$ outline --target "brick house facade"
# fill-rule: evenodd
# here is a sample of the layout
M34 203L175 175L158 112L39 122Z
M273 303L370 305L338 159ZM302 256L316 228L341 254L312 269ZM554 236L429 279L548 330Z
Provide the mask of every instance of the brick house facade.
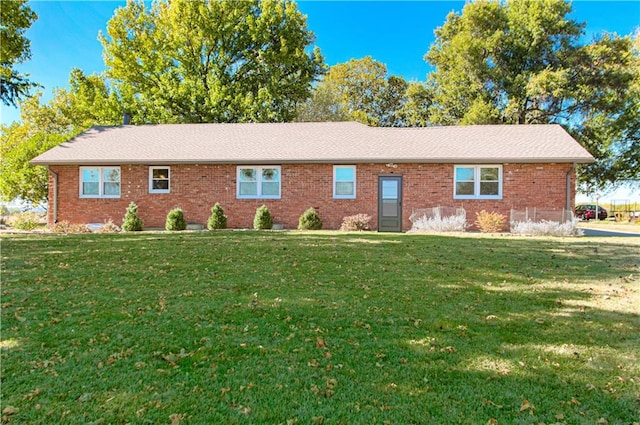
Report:
M36 158L32 163L49 166L49 222L101 223L110 220L119 225L130 202L135 202L139 208L139 214L147 228L163 228L169 209L181 207L188 222L206 225L212 206L219 201L227 215L229 228L251 228L256 207L267 204L276 222L288 229L296 229L300 214L310 206L317 209L326 229L338 229L345 216L363 213L372 216L371 225L376 230L381 208L381 177L400 176L400 230L405 231L411 227L410 217L413 210L437 206L464 207L469 222L473 222L476 212L482 210L493 211L508 215L512 208L534 207L559 210L573 207L576 163L592 161L592 157L558 126L540 126L529 130L541 130L543 148L534 150L539 157L531 158L525 147L529 141L506 144L485 155L473 152L483 148L470 146L458 133L453 135L454 152L447 152L448 162L432 150L452 148L445 142L431 142L429 128L405 132L382 129L383 137L376 141L376 129L352 123L300 123L296 124L272 124L256 136L251 133L258 124L170 126L176 131L184 131L194 150L203 149L198 135L189 134L189 130L222 130L225 135L218 147L224 148L222 154L206 152L182 160L177 151L146 158L149 146L162 150L170 145L158 145L156 139L168 136L147 130L145 143L129 128L140 132L145 126L122 126L112 139L107 137L109 128L95 134L90 131ZM308 138L340 139L341 135L359 152L369 147L373 152L356 161L347 147L342 158L331 152L337 148L325 142L326 152L306 154L318 158L303 158L291 148L306 133ZM388 153L386 142L390 135L393 143L403 144L403 137L418 138L416 146L428 145L424 152ZM493 129L509 126L479 126L468 137L496 144ZM276 135L273 148L281 157L259 151L250 141L270 139L270 130ZM104 157L125 148L109 144L120 143L130 134L133 151L118 157ZM111 183L105 173L115 171L119 181ZM338 169L346 171L347 181L341 183ZM262 175L272 178L271 186L260 182ZM244 130L249 133L246 146L241 144ZM343 188L347 196L338 195L336 187ZM522 146L521 159L513 156ZM562 148L569 144L570 157ZM484 189L489 196L482 196Z
M454 164L399 164L391 169L385 164L356 164L356 199L334 199L332 192L332 164L282 164L282 197L278 199L236 199L236 165L171 165L171 194L149 194L148 183L149 165L122 165L121 195L119 199L83 199L78 196L79 166L50 166L49 199L54 199L54 172L65 185L58 185L57 221L68 221L72 223L102 223L110 219L119 225L130 202L135 202L139 207L139 214L147 228L163 228L168 210L177 207L182 208L188 222L206 224L212 206L218 201L224 208L229 228L251 228L256 208L264 204L270 209L276 222L289 229L296 229L300 214L309 207L314 207L319 213L326 229L338 229L344 216L361 213L370 214L374 229L378 220L377 199L377 175L400 174L403 179L403 207L402 228L407 231L411 226L409 218L413 209L437 206L464 207L469 218L475 217L475 212L483 210L499 212L508 216L510 208L541 207L561 210L567 205L566 176L570 172L570 200L575 198L573 164L504 164L503 198L499 200L453 200ZM54 223L56 210L49 207L49 224Z

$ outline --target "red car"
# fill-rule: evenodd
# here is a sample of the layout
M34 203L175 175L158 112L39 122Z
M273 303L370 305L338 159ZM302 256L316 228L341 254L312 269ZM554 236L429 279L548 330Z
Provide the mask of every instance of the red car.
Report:
M575 210L575 214L576 218L580 219L585 220L595 219L596 217L595 210L596 212L596 205L590 204L580 205L576 206ZM602 207L598 206L598 220L605 220L608 216L608 212Z

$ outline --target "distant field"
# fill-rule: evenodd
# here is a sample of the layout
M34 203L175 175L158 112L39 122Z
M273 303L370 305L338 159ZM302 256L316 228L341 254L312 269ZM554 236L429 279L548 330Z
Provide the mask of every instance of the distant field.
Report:
M640 416L640 238L531 238L507 236L436 236L371 233L226 231L222 232L64 235L0 235L2 262L1 360L2 422L19 424L82 423L188 424L401 424L422 423L445 424L635 424Z

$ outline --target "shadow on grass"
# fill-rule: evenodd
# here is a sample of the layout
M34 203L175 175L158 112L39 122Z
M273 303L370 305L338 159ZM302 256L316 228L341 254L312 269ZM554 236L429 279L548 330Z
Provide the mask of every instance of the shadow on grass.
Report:
M632 423L638 415L637 389L640 378L640 321L638 309L624 301L638 299L640 254L636 245L609 241L364 234L249 232L23 237L3 238L3 339L21 341L20 345L2 351L2 375L8 404L22 407L19 420L44 423L48 420L165 421L172 414L185 414L192 422L267 423L291 421L337 423L486 423L492 418L501 423L593 423L604 418L608 423ZM38 387L47 397L28 396ZM123 392L128 400L111 405Z

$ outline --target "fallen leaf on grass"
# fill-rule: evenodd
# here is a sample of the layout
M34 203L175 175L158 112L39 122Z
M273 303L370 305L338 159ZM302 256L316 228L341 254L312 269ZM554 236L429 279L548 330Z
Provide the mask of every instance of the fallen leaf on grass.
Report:
M492 418L487 422L487 425L498 425L498 421L496 419Z
M11 406L7 406L2 410L2 414L5 415L11 415L15 414L19 412L19 410L17 407Z
M171 425L179 425L181 421L185 418L185 415L183 414L172 414L168 417L171 421Z
M14 317L20 322L25 322L26 320L26 318L22 316L19 315L17 311L14 313Z
M39 395L40 393L40 391L37 387L36 389L32 391L26 395L22 397L22 400L28 399L30 401L35 397Z
M535 406L525 399L523 401L519 411L522 412L529 411L529 414L532 415L535 410Z
M504 407L501 405L497 404L491 400L487 399L486 398L485 403L487 405L495 407L499 409L501 409Z

